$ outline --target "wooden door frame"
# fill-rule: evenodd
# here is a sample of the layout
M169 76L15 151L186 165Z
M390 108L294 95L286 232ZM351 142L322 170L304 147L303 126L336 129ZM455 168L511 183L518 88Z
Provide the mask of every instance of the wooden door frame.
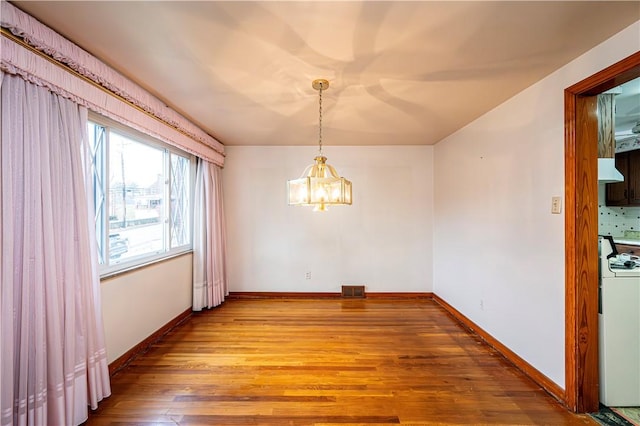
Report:
M596 95L640 76L640 51L566 89L565 90L565 305L565 401L568 408L575 412L592 412L599 409L598 317L598 249L597 245L598 223L597 142L593 144L591 138L594 117L587 111L585 98Z

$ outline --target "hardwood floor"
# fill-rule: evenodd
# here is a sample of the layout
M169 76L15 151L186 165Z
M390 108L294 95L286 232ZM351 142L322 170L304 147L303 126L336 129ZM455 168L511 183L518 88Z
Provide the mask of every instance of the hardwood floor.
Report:
M595 423L587 415L573 415L493 350L463 328L432 300L261 299L257 300L229 300L214 310L196 314L112 378L113 393L90 416L88 425L136 424L141 425L257 425L404 424L420 425L437 424L570 425Z

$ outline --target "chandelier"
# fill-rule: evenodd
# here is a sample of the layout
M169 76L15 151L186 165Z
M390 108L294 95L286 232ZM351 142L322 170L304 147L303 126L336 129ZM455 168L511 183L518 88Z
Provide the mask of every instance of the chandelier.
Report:
M327 158L322 154L322 92L329 87L329 82L324 79L316 79L311 83L314 89L319 91L319 154L314 158L315 164L309 165L304 171L300 178L288 181L288 205L313 206L315 211L326 211L329 205L352 205L352 185L350 181L340 176L332 166L326 163Z

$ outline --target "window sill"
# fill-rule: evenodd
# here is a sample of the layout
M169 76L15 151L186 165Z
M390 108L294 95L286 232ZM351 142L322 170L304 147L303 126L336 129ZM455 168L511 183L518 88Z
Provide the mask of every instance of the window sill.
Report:
M168 256L157 259L150 260L146 262L134 265L115 271L111 272L107 272L101 275L100 276L100 281L106 281L127 274L161 263L180 257L192 254L194 250L190 249L189 250L178 253L173 254Z

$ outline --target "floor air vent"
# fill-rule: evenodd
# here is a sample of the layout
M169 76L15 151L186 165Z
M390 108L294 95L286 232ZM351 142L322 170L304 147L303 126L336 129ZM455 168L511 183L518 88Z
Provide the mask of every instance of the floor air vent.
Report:
M343 285L342 288L342 294L341 294L343 298L365 298L365 292L364 285Z

